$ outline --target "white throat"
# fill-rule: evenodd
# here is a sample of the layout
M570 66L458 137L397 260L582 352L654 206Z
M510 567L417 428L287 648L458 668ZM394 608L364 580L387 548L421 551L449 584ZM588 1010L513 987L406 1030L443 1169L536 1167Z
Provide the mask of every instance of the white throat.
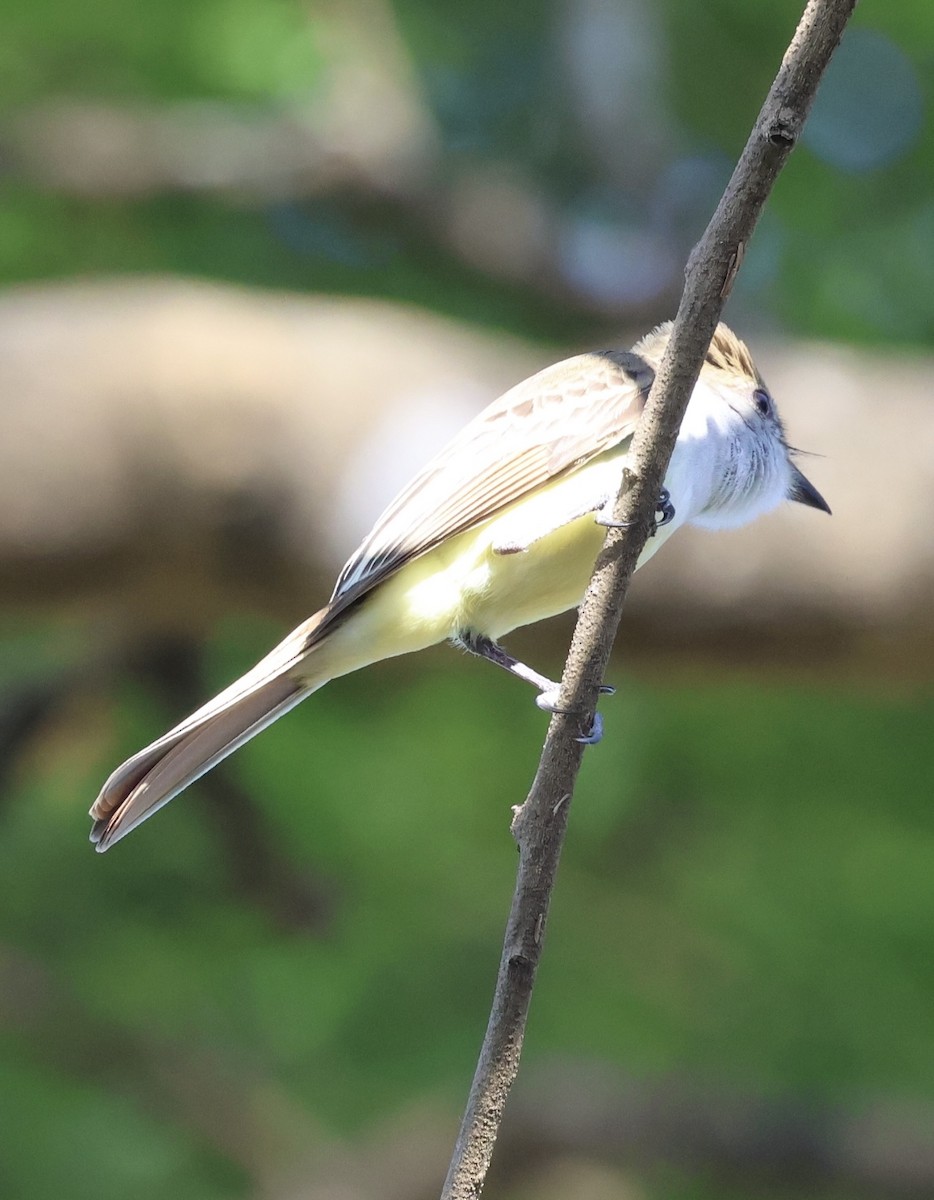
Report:
M695 387L682 424L668 476L668 485L676 506L680 494L684 520L698 526L719 529L741 526L776 508L788 495L793 473L778 427L753 415L743 418L743 399L726 387L713 385L702 377Z

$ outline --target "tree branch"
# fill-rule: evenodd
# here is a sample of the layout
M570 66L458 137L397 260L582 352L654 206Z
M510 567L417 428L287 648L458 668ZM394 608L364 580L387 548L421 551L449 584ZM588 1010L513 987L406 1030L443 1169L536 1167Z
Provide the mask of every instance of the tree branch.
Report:
M566 829L571 799L584 748L577 740L582 713L592 716L617 629L629 583L653 524L656 504L681 422L719 318L765 200L802 129L822 76L857 0L810 0L717 210L688 262L685 286L672 333L636 433L613 516L629 528L609 531L583 602L562 679L560 712L552 718L536 775L525 803L515 813L512 828L521 856L489 1022L458 1139L442 1193L442 1200L471 1200L481 1193L511 1084L516 1076L548 909Z

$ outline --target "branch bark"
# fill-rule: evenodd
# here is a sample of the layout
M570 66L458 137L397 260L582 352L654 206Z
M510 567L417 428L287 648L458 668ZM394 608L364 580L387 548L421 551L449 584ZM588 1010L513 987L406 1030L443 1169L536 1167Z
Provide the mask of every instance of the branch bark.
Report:
M515 811L512 828L521 856L490 1017L459 1135L442 1192L442 1200L471 1200L481 1194L512 1081L516 1077L549 905L567 825L570 803L585 747L574 739L581 728L581 712L592 717L633 572L653 525L656 504L680 425L705 355L765 200L800 134L822 76L856 4L856 0L809 0L733 175L704 234L688 260L684 290L672 333L637 431L613 516L628 527L609 531L580 610L561 685L561 712L552 718L535 778L525 803Z

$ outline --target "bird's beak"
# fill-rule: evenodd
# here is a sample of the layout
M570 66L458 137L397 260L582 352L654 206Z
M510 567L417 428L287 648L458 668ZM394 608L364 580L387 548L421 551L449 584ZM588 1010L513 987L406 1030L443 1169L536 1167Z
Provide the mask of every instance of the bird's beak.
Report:
M792 478L787 495L789 499L830 514L831 510L828 504L817 490L797 467L792 465Z

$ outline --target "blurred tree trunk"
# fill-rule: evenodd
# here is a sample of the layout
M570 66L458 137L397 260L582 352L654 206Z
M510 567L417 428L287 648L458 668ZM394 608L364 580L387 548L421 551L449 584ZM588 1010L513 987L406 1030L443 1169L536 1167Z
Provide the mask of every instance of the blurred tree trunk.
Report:
M340 564L390 496L441 443L489 400L560 353L461 326L434 315L381 302L269 294L198 283L155 279L13 289L0 298L0 592L7 617L41 612L89 621L111 645L161 632L199 635L223 614L244 609L265 612L291 626L321 603ZM792 443L825 456L809 470L835 510L831 521L791 506L753 528L726 534L685 533L640 576L630 601L628 647L675 664L688 655L807 670L810 665L915 676L929 672L934 625L927 599L934 549L922 522L894 520L887 496L916 514L934 507L928 448L934 437L927 362L815 345L764 343L755 354L782 405ZM877 421L880 394L886 394L886 422ZM870 462L875 488L864 487Z

